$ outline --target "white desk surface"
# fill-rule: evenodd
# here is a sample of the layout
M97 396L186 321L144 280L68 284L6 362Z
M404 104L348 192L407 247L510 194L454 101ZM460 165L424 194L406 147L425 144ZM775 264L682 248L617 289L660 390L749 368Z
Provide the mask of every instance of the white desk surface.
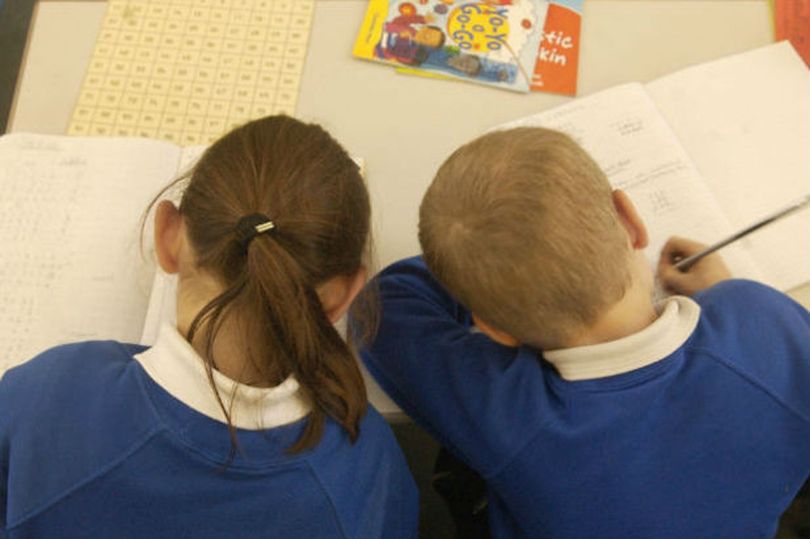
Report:
M423 193L440 163L457 147L488 128L566 102L572 98L550 94L518 94L475 85L399 75L390 67L351 58L351 48L366 7L365 0L317 0L309 47L297 111L298 118L320 123L348 148L351 154L365 158L374 214L375 240L379 267L418 252L416 229L418 207ZM687 66L769 44L773 40L768 0L585 0L582 28L578 96L626 82L644 82ZM39 2L8 130L64 134L107 6L104 2L49 1ZM397 410L375 387L370 388L372 399L383 412ZM810 305L810 285L793 292L806 305Z

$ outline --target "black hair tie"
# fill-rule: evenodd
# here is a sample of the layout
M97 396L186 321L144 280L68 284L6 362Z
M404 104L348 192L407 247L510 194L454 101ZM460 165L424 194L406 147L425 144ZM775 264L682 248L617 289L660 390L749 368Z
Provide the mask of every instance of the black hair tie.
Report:
M259 213L254 213L242 217L237 223L235 227L235 231L238 240L246 252L252 239L258 235L264 233L268 233L275 230L275 225L267 216Z

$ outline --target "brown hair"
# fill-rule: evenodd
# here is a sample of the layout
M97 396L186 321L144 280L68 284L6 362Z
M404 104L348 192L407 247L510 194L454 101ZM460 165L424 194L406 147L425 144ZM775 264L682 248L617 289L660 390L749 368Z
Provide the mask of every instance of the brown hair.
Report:
M542 128L519 128L489 133L459 148L442 164L420 207L419 237L427 265L452 295L484 321L527 344L545 349L558 348L578 331L593 323L605 308L622 297L630 279L627 242L612 202L610 184L596 163L568 135Z
M231 131L208 148L189 174L179 207L198 268L215 277L225 290L198 312L189 329L188 340L203 337L206 351L204 358L212 387L213 352L216 335L226 322L229 330L236 329L252 366L263 376L261 382L276 385L292 373L312 406L305 429L290 451L299 452L319 443L327 415L342 425L353 442L359 434L359 423L366 409L366 390L351 346L340 336L324 312L315 287L336 276L352 276L361 269L368 254L370 214L369 196L357 166L345 151L323 128L284 116L273 116L253 121ZM239 240L235 227L240 218L256 213L265 214L275 225L272 233L255 236L246 248ZM228 421L235 448L237 437L219 392L216 396Z

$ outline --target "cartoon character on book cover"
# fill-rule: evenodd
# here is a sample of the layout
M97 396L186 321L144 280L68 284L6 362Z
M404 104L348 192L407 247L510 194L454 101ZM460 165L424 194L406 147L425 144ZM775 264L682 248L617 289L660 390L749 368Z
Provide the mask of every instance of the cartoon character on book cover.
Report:
M409 0L403 1L371 0L364 24L355 46L355 55L366 58L482 83L495 85L521 91L528 91L547 9L546 0Z

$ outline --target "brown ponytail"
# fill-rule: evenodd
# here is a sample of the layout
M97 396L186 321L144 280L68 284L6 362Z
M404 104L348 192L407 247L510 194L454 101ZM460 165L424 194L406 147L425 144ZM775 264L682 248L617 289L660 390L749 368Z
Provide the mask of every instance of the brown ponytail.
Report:
M366 409L366 391L352 348L339 335L324 312L316 288L332 277L355 275L367 257L370 215L368 195L357 166L343 149L323 128L280 115L252 121L219 139L204 154L192 171L179 207L198 266L221 281L224 291L199 311L189 330L188 340L203 339L207 367L212 385L213 353L217 332L225 323L240 336L247 357L265 385L276 385L292 374L312 404L306 429L289 451L298 452L318 444L328 415L343 427L353 441L359 435L359 422ZM275 225L272 234L258 234L245 248L235 231L239 219L252 213L266 214ZM216 395L230 425L230 416L220 394Z

